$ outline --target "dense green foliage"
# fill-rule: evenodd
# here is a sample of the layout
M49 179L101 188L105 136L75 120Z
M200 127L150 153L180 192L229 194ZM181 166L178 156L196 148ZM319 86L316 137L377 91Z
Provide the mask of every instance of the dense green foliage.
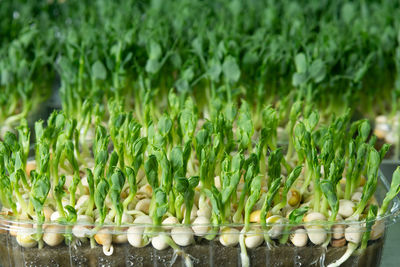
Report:
M366 115L385 113L396 110L399 97L400 50L399 46L400 4L395 1L296 1L187 1L70 1L41 2L3 1L1 10L2 24L0 35L2 41L0 49L1 61L1 122L11 115L20 114L24 117L36 102L38 97L46 94L55 80L60 79L62 105L67 114L78 118L83 111L83 102L102 103L103 95L108 98L124 99L126 107L139 107L167 95L171 88L181 95L194 95L200 111L204 105L218 106L219 102L230 102L245 98L254 113L258 113L264 105L271 104L287 110L296 99L304 99L322 107L322 115L341 113L349 107Z

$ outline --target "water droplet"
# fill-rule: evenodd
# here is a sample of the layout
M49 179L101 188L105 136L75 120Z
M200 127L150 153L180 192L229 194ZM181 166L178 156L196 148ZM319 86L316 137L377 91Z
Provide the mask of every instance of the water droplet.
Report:
M142 256L130 255L126 261L126 264L129 266L136 266L140 267L143 266L143 258Z

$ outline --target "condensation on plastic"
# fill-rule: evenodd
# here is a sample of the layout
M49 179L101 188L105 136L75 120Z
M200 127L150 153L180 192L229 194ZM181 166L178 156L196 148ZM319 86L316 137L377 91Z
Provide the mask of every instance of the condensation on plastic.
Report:
M23 248L18 245L15 236L19 233L27 233L32 234L36 233L37 226L34 221L18 220L3 213L0 217L0 266L95 266L167 266L172 263L183 265L183 260L178 258L171 248L161 251L156 250L149 244L143 248L133 248L129 243L121 244L115 244L113 256L109 257L104 255L99 245L93 248L82 240L78 239L70 244L62 243L54 248L45 244L43 248ZM314 246L309 241L306 247L299 248L288 244L270 248L264 244L254 249L247 249L253 266L262 266L269 262L273 263L275 258L284 261L289 257L291 264L298 266L316 264L316 266L322 265L321 258L332 261L337 260L345 251L346 246L329 250L320 246ZM209 235L215 237L211 240L196 238L196 242L182 249L192 256L193 265L204 266L215 266L240 265L240 246L226 247L220 245L218 235L228 227L237 229L236 234L240 235L243 224L228 224L224 225L195 225L199 226L210 226ZM333 223L325 222L311 222L292 225L285 223L272 225L283 230L282 234L289 234L300 227L304 228L307 232L312 233L324 232L329 234L332 225L343 225L345 228L351 226L353 232L365 232L365 222L351 221L342 221ZM154 236L161 234L169 235L171 227L190 227L194 225L164 225L156 229L150 224L129 224L118 226L105 224L98 228L96 224L88 224L76 223L92 230L91 234L95 234L97 230L106 228L109 234L116 235L125 234L128 227L137 226L143 229L143 235ZM363 254L356 257L358 263L352 262L349 266L375 266L379 264L385 237L384 233L379 239L371 243ZM383 223L385 228L396 222L400 215L400 201L397 195L391 203L390 210L387 214L377 219L376 223ZM71 234L72 225L49 222L42 225L42 226L42 233L52 233ZM380 205L391 185L380 172L380 177L375 195L377 201ZM269 230L271 225L267 224L265 228L258 224L253 223L246 235L251 234L254 228ZM340 254L335 256L329 255L333 251ZM344 266L350 263L348 259ZM319 226L317 230L313 226ZM262 264L256 264L261 260ZM45 259L51 260L46 263ZM58 227L49 227L51 225Z

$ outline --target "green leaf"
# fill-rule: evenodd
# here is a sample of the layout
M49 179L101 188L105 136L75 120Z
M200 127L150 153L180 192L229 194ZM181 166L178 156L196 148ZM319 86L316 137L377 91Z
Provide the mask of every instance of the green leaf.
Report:
M209 62L209 67L207 72L209 76L211 81L217 82L222 71L222 67L220 61L216 59L211 59Z
M172 122L168 115L166 114L165 114L159 119L158 126L158 130L159 130L161 135L164 137L168 135L172 128Z
M183 177L176 177L175 180L175 184L174 186L177 191L182 194L183 194L188 190L189 186L189 182L187 178Z
M318 111L314 110L313 110L304 122L304 126L305 125L307 130L311 132L315 128L318 123L319 119L319 115Z
M125 169L126 176L129 186L130 190L130 194L135 194L137 190L136 178L136 174L133 168L127 167Z
M204 189L205 192L208 198L210 199L213 211L216 216L218 216L219 220L221 220L220 216L222 207L221 199L221 195L218 190L215 186L214 187L213 185L211 190L207 189Z
M236 191L238 183L239 183L240 179L240 173L239 171L235 171L229 178L229 183L227 187L222 189L221 195L222 199L221 197L222 204L226 204L230 198L233 192Z
M295 224L301 223L303 219L304 216L309 209L309 207L305 206L306 207L301 207L293 210L289 215L289 219L290 223Z
M286 180L284 187L283 195L287 194L289 191L291 187L299 176L300 176L302 170L302 166L296 166L289 175L287 179Z
M136 140L133 146L134 146L134 156L137 157L143 154L147 147L148 142L146 137L139 138L141 139Z
M199 176L191 176L189 179L189 188L195 189L198 186L199 182Z
M145 68L146 72L153 74L157 73L159 70L161 66L160 61L159 63L158 59L148 59L146 63Z
M342 7L341 14L343 19L346 23L350 23L352 21L356 14L356 11L353 3L346 2Z
M373 148L369 148L371 149L369 155L367 165L367 182L363 189L361 200L358 205L357 208L356 212L353 214L361 214L363 211L368 202L371 198L375 192L377 184L377 176L380 163L380 156L378 152Z
M71 223L75 223L77 219L77 212L75 208L69 205L67 205L66 204L65 209L68 213L67 218L66 217L67 222Z
M105 80L107 76L107 71L105 67L101 61L96 61L92 66L92 72L93 78L100 80Z
M191 98L187 98L184 109L180 112L180 115L179 122L181 130L185 137L185 141L187 141L191 138L192 138L197 122L197 118L196 113L194 108L194 104Z
M87 176L87 180L88 184L89 192L91 196L94 195L95 188L94 181L94 177L92 171L88 168L84 169L86 170ZM65 182L65 175L64 177L64 184ZM62 190L63 185L62 183L61 188Z
M186 170L189 158L190 158L192 148L191 146L191 142L190 140L186 142L183 149L183 168L185 169L183 169L186 174Z
M274 199L276 194L278 193L282 179L282 177L278 177L278 178L272 181L270 188L268 188L268 191L263 204L261 211L261 221L264 222L265 222L265 217L267 213L271 207L273 200Z
M167 197L166 193L160 188L157 188L154 193L155 197L156 214L155 215L157 219L156 225L157 224L159 224L162 218L168 210L168 206Z
M250 217L250 213L255 205L259 199L261 194L261 185L262 177L260 174L253 179L251 186L250 194L246 201L245 206L245 224L248 225L249 223Z
M289 116L291 121L295 122L300 115L302 104L302 102L300 101L296 101L292 106L290 112L290 116Z
M231 169L232 172L240 171L243 165L244 161L244 157L242 152L238 152L240 153L236 153L232 158Z
M198 157L201 162L201 152L204 147L209 143L209 132L205 129L201 129L201 130L197 132L195 139L196 140L195 145L195 149Z
M192 42L192 47L193 47L195 52L199 55L202 56L203 52L202 42L202 38L201 35L197 36Z
M172 165L172 172L176 174L179 169L183 170L183 153L181 147L175 147L171 150L170 155L170 161ZM181 175L185 175L182 173L178 174Z
M400 167L397 167L392 176L392 180L390 188L385 197L382 203L382 205L381 209L379 213L381 214L385 214L388 208L389 203L399 194L400 190Z
M362 142L365 142L367 139L371 131L371 127L369 121L367 120L363 120L359 126L358 129L358 131L360 135Z
M271 152L268 159L268 172L269 180L274 180L279 177L280 177L281 173L281 162L283 158L283 154L281 149L280 148L276 150Z
M224 61L222 68L222 70L227 81L233 83L238 81L240 77L241 71L240 73L240 69L237 63L235 58L231 56L227 56Z
M325 64L322 60L318 59L314 61L313 62L310 67L309 72L310 77L317 83L321 82L325 77L326 75L326 68Z
M302 85L306 83L308 79L307 75L304 73L294 73L292 79L292 85L296 87Z
M112 174L111 179L111 185L112 189L117 191L120 192L121 192L123 187L125 183L125 176L121 170L117 170Z
M361 249L365 249L367 247L368 243L368 241L370 238L371 231L373 226L376 221L377 214L378 208L376 205L370 205L366 220L366 230L362 237L361 245Z
M109 185L107 181L103 178L101 178L101 179L97 185L94 196L95 203L96 207L99 211L101 218L101 219L103 223L106 214L105 213L105 200L107 196L109 189Z
M332 216L333 220L335 219L339 208L339 202L337 198L335 187L331 181L329 180L322 180L320 183L320 187L323 193L327 200L332 211Z
M232 103L229 103L225 105L225 107L224 114L227 120L231 122L234 120L237 114L237 110L236 106Z
M161 47L158 42L152 41L150 43L149 54L149 58L153 60L156 60L160 58L162 53Z
M33 197L43 206L44 203L47 198L50 188L50 182L49 178L45 175L38 177L34 182L32 186L31 192L31 196Z
M239 114L237 123L239 128L250 136L253 134L254 130L253 124L251 116L250 109L246 101L243 101L243 102L239 110Z
M145 163L145 171L148 183L150 184L153 189L157 188L159 184L158 179L158 163L155 155L150 155L148 159Z
M171 117L174 118L176 117L179 112L180 106L179 99L176 94L175 94L173 90L170 90L168 94L168 102L171 112Z
M16 152L19 150L19 145L17 137L14 133L8 132L7 131L4 137L4 142L11 151L15 153Z
M107 178L111 177L111 176L114 172L114 171L117 166L119 158L118 154L115 150L111 153L109 161L107 174Z
M384 144L379 152L381 160L381 162L384 158L386 154L390 148L391 146L391 144Z
M243 57L243 64L246 65L253 65L257 63L259 59L259 55L258 55L257 51L248 50Z
M65 150L65 153L68 160L72 166L74 170L75 171L79 171L79 166L77 161L75 157L74 151L75 151L73 142L69 140L67 141L66 142L64 146Z
M297 73L303 74L307 72L307 61L305 56L304 53L300 53L295 56L295 64Z

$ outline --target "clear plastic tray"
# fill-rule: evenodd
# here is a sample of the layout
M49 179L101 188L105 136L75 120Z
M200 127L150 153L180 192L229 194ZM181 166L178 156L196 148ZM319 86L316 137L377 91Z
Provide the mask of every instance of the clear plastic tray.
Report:
M73 237L70 243L62 242L56 246L49 246L44 243L44 247L39 249L37 245L30 248L19 246L15 236L20 233L35 233L36 224L32 221L15 220L13 217L2 214L0 218L0 266L6 267L11 266L171 266L184 266L190 263L196 266L241 266L241 249L239 244L232 246L223 246L220 241L227 228L238 230L230 236L239 239L243 225L239 224L219 225L200 225L210 227L210 236L214 237L209 239L195 236L190 245L179 247L175 249L168 247L162 250L158 250L153 247L151 242L142 248L134 247L128 242L112 243L113 253L109 256L105 255L102 247L89 239L80 239ZM295 247L289 242L281 246L277 240L270 243L262 242L259 246L246 249L252 266L323 266L333 262L340 258L346 251L346 242L339 247L314 245L309 239L305 247ZM194 225L164 225L156 230L151 224L131 224L118 227L105 224L99 228L94 224L77 224L92 230L93 234L97 233L97 229L101 229L114 237L118 235L125 235L129 227L142 227L142 234L150 238L160 235L172 237L170 232L172 227L184 229ZM385 239L384 232L379 238L369 241L366 249L362 251L356 251L342 266L379 266ZM332 223L311 222L293 225L285 224L268 225L264 228L257 224L252 224L251 229L258 229L258 235L268 233L272 226L281 228L281 235L292 234L297 228L303 228L308 234L321 232L332 233ZM400 198L395 197L392 202L389 213L377 219L376 223L386 228L398 220L400 213ZM69 235L73 226L57 223L44 223L43 228L43 233L59 233L63 235ZM381 174L375 195L376 199L380 204L390 186L386 178ZM353 226L354 232L365 231L365 222L345 221L334 225L341 225L345 228ZM249 236L255 231L250 229L245 235ZM180 234L175 233L175 239ZM323 227L317 229L313 226Z

